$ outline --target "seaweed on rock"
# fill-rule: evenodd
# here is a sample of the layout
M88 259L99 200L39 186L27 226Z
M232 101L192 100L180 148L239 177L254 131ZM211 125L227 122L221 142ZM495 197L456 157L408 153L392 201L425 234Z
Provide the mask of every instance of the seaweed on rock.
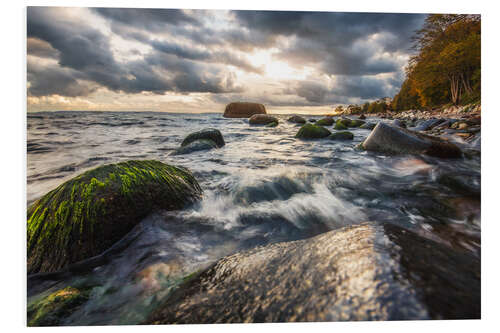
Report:
M154 160L139 161L133 160L114 164L104 165L84 173L64 183L37 200L27 211L27 268L28 274L40 272L51 272L59 270L70 264L92 257L101 253L120 239L155 208L171 210L180 209L200 198L202 191L196 180L187 169L168 165Z

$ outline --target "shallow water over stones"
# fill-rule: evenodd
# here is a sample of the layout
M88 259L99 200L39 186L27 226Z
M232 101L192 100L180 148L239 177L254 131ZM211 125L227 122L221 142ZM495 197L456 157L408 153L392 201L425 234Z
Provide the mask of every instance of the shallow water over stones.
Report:
M301 126L287 121L290 115L279 116L279 126L272 128L249 126L248 119L223 118L221 114L190 114L87 112L30 113L28 120L27 200L29 204L68 179L99 165L131 159L154 159L170 164L183 166L192 171L205 192L202 201L179 212L156 212L144 219L129 235L122 248L76 272L33 278L28 281L28 304L67 286L90 290L89 300L59 323L65 325L131 324L143 322L165 302L169 293L187 281L196 272L202 272L223 257L270 244L300 240L367 221L376 221L375 234L390 240L378 260L387 264L395 261L392 256L403 243L417 250L422 242L443 253L442 262L448 262L447 256L461 258L473 266L479 260L481 251L480 194L480 153L472 153L458 159L444 159L422 155L387 156L381 153L362 151L355 148L370 134L370 129L348 128L354 135L353 141L317 140L301 140L294 137ZM432 277L455 276L463 285L479 279L463 269L463 265L414 266L421 254L401 247L407 261L398 261L403 282L415 290L416 300L406 318L450 318L477 314L477 308L452 307L447 314L435 310L445 305L424 292L427 285L432 290ZM214 128L221 131L226 144L221 148L180 155L170 155L188 134L205 128ZM480 144L458 138L449 138L465 151L479 152ZM408 230L410 236L391 239L387 228L392 225ZM463 297L476 304L478 291L472 287ZM386 312L379 312L369 319L394 319ZM405 272L419 272L428 278L413 280ZM349 303L352 311L345 320L360 318L354 315L355 303ZM341 316L330 314L324 320L344 320ZM368 123L376 123L381 119L367 118ZM304 298L313 296L299 288ZM336 133L332 125L326 129ZM437 286L446 284L438 279ZM306 117L318 120L323 117Z

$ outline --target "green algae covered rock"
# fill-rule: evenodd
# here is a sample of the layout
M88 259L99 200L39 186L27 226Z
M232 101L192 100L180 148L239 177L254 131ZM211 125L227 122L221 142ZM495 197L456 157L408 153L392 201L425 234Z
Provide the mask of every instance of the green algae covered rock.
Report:
M347 130L347 126L346 126L339 120L338 120L335 125L334 128L336 130Z
M350 127L359 127L363 125L364 123L365 125L365 121L357 119L355 120L351 120L349 126Z
M353 133L352 133L348 131L340 131L338 132L332 133L329 137L328 135L328 139L335 140L352 140L354 136Z
M105 165L86 172L64 183L37 200L27 211L27 273L52 272L62 269L68 265L100 254L119 240L154 209L177 210L199 199L202 191L196 180L188 170L184 168L167 165L158 161L151 160L133 161Z
M296 135L297 138L306 139L317 139L324 138L330 135L331 133L329 130L321 126L314 125L309 123L309 124L304 125L301 127Z
M321 119L316 122L316 125L325 126L331 126L335 122L333 118L331 117L326 117Z
M221 133L219 130L212 128L207 128L190 134L185 138L181 144L181 146L185 146L195 141L203 139L210 140L211 140L216 144L218 148L225 146L225 142Z
M27 306L27 312L28 326L58 326L62 324L61 321L66 318L87 301L89 297L90 291L89 289L81 290L71 287L66 287L55 292Z

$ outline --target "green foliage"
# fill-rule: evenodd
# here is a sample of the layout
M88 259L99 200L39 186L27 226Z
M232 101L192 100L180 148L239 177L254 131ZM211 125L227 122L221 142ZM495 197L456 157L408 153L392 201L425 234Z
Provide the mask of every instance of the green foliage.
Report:
M477 101L480 97L481 58L480 52L481 48L481 26L480 15L452 15L436 14L428 16L423 28L417 32L414 38L417 54L411 58L407 70L407 76L399 92L393 99L392 108L397 111L414 108L430 108L448 103L461 104L472 101Z

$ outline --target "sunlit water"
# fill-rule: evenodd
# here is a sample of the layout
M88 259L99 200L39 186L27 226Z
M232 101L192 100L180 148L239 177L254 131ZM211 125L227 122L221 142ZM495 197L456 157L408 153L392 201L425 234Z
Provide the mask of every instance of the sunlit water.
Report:
M222 256L269 243L307 238L326 231L367 221L387 222L415 230L418 234L455 248L463 249L480 256L480 155L457 160L447 160L421 156L388 156L354 149L371 131L363 129L352 129L354 141L302 141L294 137L300 126L286 122L287 116L280 116L280 126L273 128L248 126L248 119L224 119L221 114L193 114L90 112L55 112L28 114L27 199L28 205L56 186L88 169L104 164L133 159L155 159L170 164L185 166L192 171L205 193L201 203L177 212L158 211L143 220L129 235L132 242L108 263L84 274L30 285L28 303L59 288L71 285L93 285L90 300L67 320L64 324L133 324L141 321L186 275L206 267ZM189 133L210 127L220 129L227 144L223 148L173 156L169 155Z

